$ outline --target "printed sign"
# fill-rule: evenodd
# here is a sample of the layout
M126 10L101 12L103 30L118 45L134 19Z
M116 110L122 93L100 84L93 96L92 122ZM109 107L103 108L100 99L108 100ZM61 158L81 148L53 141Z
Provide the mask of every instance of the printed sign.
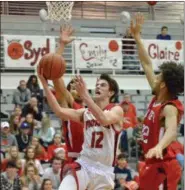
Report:
M40 36L36 36L8 35L4 35L4 43L5 67L25 68L29 68L34 67L38 64L41 58L46 54L51 52L55 52L55 37Z
M158 70L158 68L162 63L172 61L179 63L184 63L184 55L183 46L184 42L183 41L179 41L169 40L170 41L164 40L143 40L143 42L148 54L150 57L151 58L154 70Z
M74 43L75 45L75 52L74 50L75 58L75 63L77 70L78 68L99 69L99 68L106 69L121 69L122 67L122 44L121 39L114 39L102 38L94 39L88 38L84 38L82 39L76 39Z

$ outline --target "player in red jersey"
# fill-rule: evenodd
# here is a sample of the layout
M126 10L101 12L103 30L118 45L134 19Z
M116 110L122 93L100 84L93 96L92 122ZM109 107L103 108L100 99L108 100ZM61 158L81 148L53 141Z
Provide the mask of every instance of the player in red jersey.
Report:
M68 162L72 162L73 161L77 158L79 154L82 149L83 139L84 141L83 129L82 125L78 123L73 121L67 120L68 121L63 121L62 128L63 134L67 148L68 154ZM54 87L56 92L56 97L62 107L77 109L79 109L83 108L83 102L79 95L78 94L74 86L74 82L75 81L71 80L66 89L63 78L62 76L60 79L53 80ZM65 47L67 44L71 43L73 39L71 36L73 32L73 31L72 27L68 26L61 28L60 35L60 45L58 49L57 50L58 55L62 55Z
M161 74L155 75L152 67L152 63L145 49L140 36L141 29L144 19L142 14L138 13L136 16L136 23L131 22L131 31L134 38L137 44L140 61L146 75L148 81L152 89L153 94L155 95L150 104L147 112L145 116L143 128L142 132L143 138L142 146L145 156L145 161L146 165L143 168L140 174L140 190L157 190L160 184L164 184L164 186L169 190L177 190L177 185L181 177L181 169L179 164L176 158L176 150L174 150L173 145L175 142L177 145L176 137L177 139L177 128L184 110L183 106L179 100L178 100L177 96L184 91L184 69L182 65L173 62L163 63L159 68Z

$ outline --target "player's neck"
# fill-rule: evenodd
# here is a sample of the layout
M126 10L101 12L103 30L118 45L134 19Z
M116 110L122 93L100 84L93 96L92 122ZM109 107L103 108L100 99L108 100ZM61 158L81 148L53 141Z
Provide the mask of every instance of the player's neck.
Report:
M161 92L157 95L157 102L159 103L163 103L167 101L172 99L171 95L169 93Z
M102 100L104 101L100 100L102 101L96 101L96 103L102 110L110 103L108 99L106 100Z

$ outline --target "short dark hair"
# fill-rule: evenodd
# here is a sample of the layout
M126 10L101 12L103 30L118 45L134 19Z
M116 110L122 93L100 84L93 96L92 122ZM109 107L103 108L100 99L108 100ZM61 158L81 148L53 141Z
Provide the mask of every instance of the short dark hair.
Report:
M127 161L127 156L123 153L122 153L117 156L117 160L119 160L123 159Z
M161 29L162 32L164 29L168 30L168 27L166 26L162 26Z
M162 78L166 85L168 90L172 97L175 97L179 95L184 92L184 68L182 64L180 64L176 63L172 61L170 62L166 62L162 64L159 68L162 74Z
M101 74L99 79L107 81L109 85L109 89L114 92L114 95L110 98L110 102L112 103L116 103L115 102L117 99L119 92L119 87L117 82L107 74Z
M53 165L54 160L60 161L62 164L62 160L60 158L56 157L52 158L51 162Z

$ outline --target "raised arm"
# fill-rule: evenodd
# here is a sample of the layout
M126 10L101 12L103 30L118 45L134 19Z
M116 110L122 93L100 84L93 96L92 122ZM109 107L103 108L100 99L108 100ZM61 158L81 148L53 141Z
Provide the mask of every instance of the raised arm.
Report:
M154 71L153 69L151 60L145 48L140 35L142 26L144 23L144 18L142 14L140 13L138 13L136 14L135 25L133 19L131 22L131 27L130 25L132 35L134 38L138 48L138 53L141 64L145 73L150 86L151 86L152 90L154 87L154 82L155 76Z
M61 108L61 107L58 103L55 97L52 93L49 88L46 80L43 76L43 72L41 67L40 69L38 66L37 70L38 76L42 84L48 101L49 105L52 110L57 116L63 120L71 120L82 123L83 121L83 115L84 109L74 110L75 109L65 108Z
M164 135L157 145L154 148L150 149L146 155L147 158L153 158L151 157L161 158L161 159L163 158L163 154L162 153L165 148L175 140L176 140L177 136L177 124L178 112L177 108L172 105L166 105L163 110L163 114L165 118L165 131Z
M56 95L57 99L61 105L65 107L68 106L72 107L72 105L74 101L73 97L68 91L65 86L65 84L62 76L60 79L57 79L53 80L54 87L56 92ZM65 46L70 43L75 39L70 36L72 35L74 31L72 27L68 26L64 26L60 28L60 39L59 46L56 52L57 54L62 55L64 51Z
M89 94L84 81L81 76L77 76L75 80L76 89L78 93L91 111L92 113L99 122L101 125L106 126L113 124L121 124L121 123L123 119L123 111L121 107L120 106L116 106L113 108L108 112L104 111L98 106L95 103Z

